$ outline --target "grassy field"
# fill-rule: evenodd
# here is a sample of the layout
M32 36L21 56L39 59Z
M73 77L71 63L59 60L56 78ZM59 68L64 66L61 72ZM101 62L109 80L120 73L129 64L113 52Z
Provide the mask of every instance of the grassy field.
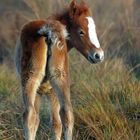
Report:
M140 140L140 45L140 18L138 14L140 5L139 0L105 0L87 0L90 6L97 26L97 30L102 47L105 51L105 60L101 64L93 65L88 62L76 50L72 50L69 55L71 79L71 95L75 119L74 140ZM64 0L34 0L15 0L11 1L7 0L1 0L0 9L0 28L1 32L0 37L0 113L0 140L23 140L22 135L22 124L21 120L23 108L21 101L21 98L19 80L16 74L13 61L15 44L21 27L27 21L38 18L45 18L53 12L52 9L58 10L62 8ZM51 138L51 133L49 117L47 105L47 100L43 98L40 115L41 121L37 135L37 140L43 140Z

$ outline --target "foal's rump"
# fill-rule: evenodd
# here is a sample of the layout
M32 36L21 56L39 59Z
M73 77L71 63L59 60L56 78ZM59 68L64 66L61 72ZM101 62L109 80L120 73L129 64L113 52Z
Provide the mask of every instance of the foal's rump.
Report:
M25 86L28 79L38 79L40 83L46 73L46 66L48 62L47 61L48 54L48 50L51 49L51 51L56 51L52 54L57 54L52 56L53 57L55 57L55 59L61 61L61 58L56 58L59 55L63 56L65 52L60 50L67 44L62 44L65 43L65 39L67 35L67 33L64 26L58 21L54 20L34 20L36 21L32 21L24 25L21 31L21 34L17 42L16 47L16 55L15 59L16 65L17 70L21 78L22 83L22 87L24 84ZM52 48L56 48L57 49L52 49ZM45 87L47 85L46 83Z

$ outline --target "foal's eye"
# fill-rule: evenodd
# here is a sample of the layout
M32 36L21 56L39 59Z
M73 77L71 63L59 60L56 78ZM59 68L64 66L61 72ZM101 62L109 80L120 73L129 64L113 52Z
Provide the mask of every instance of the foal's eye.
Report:
M83 37L84 35L84 31L80 29L79 31L78 31L80 36Z

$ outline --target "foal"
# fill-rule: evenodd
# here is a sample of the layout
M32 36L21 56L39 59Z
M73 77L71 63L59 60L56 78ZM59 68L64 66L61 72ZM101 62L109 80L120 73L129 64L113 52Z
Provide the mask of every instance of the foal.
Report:
M20 41L17 45L17 59L18 69L21 76L22 87L24 103L26 107L24 115L25 121L24 119L25 128L26 140L34 140L38 126L39 122L39 109L40 95L46 93L49 99L50 103L52 118L53 126L55 134L55 140L60 140L62 131L62 123L64 130L64 140L72 140L73 118L72 108L70 100L69 81L69 76L67 58L67 50L69 51L70 49L75 48L90 62L93 63L101 62L104 58L104 53L100 46L99 42L97 37L95 24L93 19L91 16L90 10L87 5L83 2L77 4L75 0L70 3L70 6L66 9L62 13L51 16L46 21L42 21L38 20L28 23L23 27L20 37ZM69 39L67 41L65 37L66 29L69 35ZM46 24L53 27L48 29ZM59 40L61 43L56 44ZM58 24L56 26L52 23ZM51 23L48 21L54 21ZM55 28L54 32L52 28ZM60 38L57 40L54 38ZM65 49L65 53L61 53L64 51ZM49 77L49 82L47 81ZM58 26L57 28L54 27Z

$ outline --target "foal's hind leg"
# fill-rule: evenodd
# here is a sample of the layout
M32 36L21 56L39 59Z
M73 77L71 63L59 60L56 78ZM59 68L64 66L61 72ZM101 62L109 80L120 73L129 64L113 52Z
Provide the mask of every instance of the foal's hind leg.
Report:
M36 95L35 104L34 103L37 117L37 119L36 121L34 134L35 136L39 125L40 120L39 117L40 108L41 98L42 96L39 94Z
M28 80L23 88L23 96L24 100L25 110L23 117L25 139L28 140L35 140L35 137L39 122L39 97L37 97L37 90L40 84L41 80L42 79L38 76L40 75L35 75L37 76L30 76L29 80Z
M61 116L61 122L63 123L64 131L64 135L65 140L72 140L72 132L73 128L74 120L73 114L72 107L70 99L70 87L69 78L68 61L67 54L64 54L67 52L60 51L61 53L59 54L59 49L58 52L56 50L54 55L53 53L52 62L54 62L56 62L52 64L50 70L50 80L52 87L54 90L55 94L56 94L60 104L60 106L61 112L60 110ZM61 58L57 57L57 52L59 57L60 54ZM54 58L54 61L53 60Z
M56 95L58 96L60 104L60 109L61 121L63 125L64 131L64 139L67 140L72 140L72 135L74 120L72 106L70 100L70 94L69 90L67 86L67 84L63 83L63 85L57 84L59 85L55 84L54 88L56 91Z
M34 116L35 114L36 116L36 118L34 122L36 122L31 125L34 125L34 129L32 135L34 138L32 139L35 139L36 134L39 124L40 120L39 117L40 103L41 99L41 95L37 94L35 98L34 106L35 112ZM26 132L26 136L27 134L29 132ZM26 112L25 112L26 114L28 113ZM27 139L29 139L28 137Z
M62 107L61 108L60 112L62 124L63 124L64 132L64 139L67 140L72 140L72 135L74 123L73 111L72 106L70 102L66 102L68 103L64 103L66 104Z
M64 139L67 140L72 140L72 135L74 120L72 108L70 100L70 96L69 85L67 81L67 77L64 81L64 78L62 82L61 79L57 79L57 80L55 79L51 81L52 85L59 100L60 104L60 105L61 111L60 109L61 117L61 122L63 123L64 131Z

